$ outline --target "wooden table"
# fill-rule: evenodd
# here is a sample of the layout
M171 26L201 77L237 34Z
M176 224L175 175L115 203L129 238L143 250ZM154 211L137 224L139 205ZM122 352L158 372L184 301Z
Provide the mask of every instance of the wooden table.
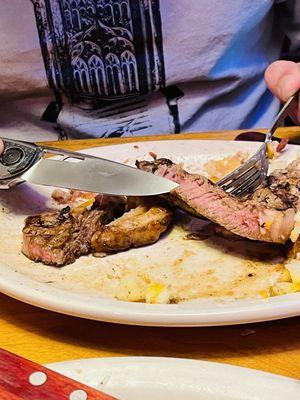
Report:
M207 360L237 365L267 371L300 379L300 317L284 320L244 326L221 327L213 328L151 328L124 326L85 320L58 314L33 307L9 298L0 294L0 346L6 349L41 363L46 363L80 358L126 356L168 356ZM137 138L135 139L113 139L76 141L51 143L69 149L77 149L134 141L149 140L149 138ZM158 136L155 140L176 139L233 139L238 132L223 132L221 133L208 133L167 136ZM280 130L281 137L293 137L300 136L300 127Z

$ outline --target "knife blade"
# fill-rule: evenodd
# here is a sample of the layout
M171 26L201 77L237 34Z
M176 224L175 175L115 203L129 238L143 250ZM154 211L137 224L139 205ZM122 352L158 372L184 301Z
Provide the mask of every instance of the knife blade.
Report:
M117 399L81 383L67 377L26 359L2 349L0 349L0 399L3 400L42 400L75 400L80 399L87 400L117 400Z
M137 196L149 196L167 193L179 186L170 180L152 174L127 165L99 158L86 158L82 160L68 160L64 161L47 158L41 158L37 163L22 175L22 179L30 183L48 186L51 186L112 195Z

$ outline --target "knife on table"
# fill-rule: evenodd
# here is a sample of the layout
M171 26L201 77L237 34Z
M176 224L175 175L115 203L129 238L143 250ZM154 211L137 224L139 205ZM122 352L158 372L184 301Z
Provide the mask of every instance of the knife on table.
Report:
M167 193L179 186L170 180L152 174L127 165L90 155L81 153L73 152L45 146L38 146L33 143L2 138L4 145L4 150L0 158L0 189L7 189L18 184L25 182L41 185L72 189L88 192L92 192L112 195L135 196L151 196ZM46 155L54 155L63 156L59 159L47 158Z
M33 362L0 348L0 399L3 400L118 400L113 397L74 380L73 380Z

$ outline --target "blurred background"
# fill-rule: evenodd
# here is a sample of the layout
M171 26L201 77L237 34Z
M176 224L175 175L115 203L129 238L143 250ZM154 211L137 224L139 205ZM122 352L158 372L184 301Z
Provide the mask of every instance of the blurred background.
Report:
M35 141L42 140L54 140L64 138L64 134L55 122L51 122L51 103L54 99L53 93L48 87L40 47L33 7L31 0L2 0L0 18L0 135L3 136ZM169 49L165 52L166 64L169 70L169 79L178 80L178 72L174 66L178 57L174 43L170 46L171 39L175 32L170 30L169 36L166 35L165 47ZM192 86L195 94L191 95L191 102L195 97L196 101L192 105L188 104L185 119L189 120L189 114L193 115L199 113L198 108L204 116L210 115L205 107L201 110L200 92L193 81ZM204 123L204 130L227 129L233 129L228 120L226 125L225 119L219 118L221 126L217 125L212 126L212 118L209 116L209 129ZM164 119L169 118L166 103L170 94L163 91L157 107L164 112ZM198 40L193 42L192 51L206 55L201 46L197 47ZM286 39L282 58L288 58L289 42ZM201 9L201 4L194 0L190 0L189 5ZM199 130L197 126L187 125L187 131ZM156 128L156 132L164 133L164 127ZM182 93L172 93L171 96L180 98ZM172 20L167 29L175 29ZM234 111L238 114L237 104L233 102ZM261 7L258 0L257 4L253 5L253 9ZM100 125L100 118L95 123L97 130ZM196 63L195 68L201 76L200 68ZM180 3L169 2L173 8ZM179 22L175 27L180 36ZM282 3L278 0L278 14ZM292 121L288 120L287 125L293 125ZM187 57L186 64L192 64ZM213 8L213 17L217 14ZM226 99L226 108L230 105ZM235 3L242 5L242 0ZM248 10L244 10L244 14L248 14ZM73 123L73 115L69 120ZM164 121L169 128L169 122ZM223 15L219 16L223 22ZM201 93L205 91L201 86ZM47 116L48 123L46 120L45 109ZM169 104L169 109L174 106ZM244 90L242 84L240 90ZM213 100L211 107L215 104ZM256 123L261 127L260 122ZM198 15L196 15L198 25ZM171 71L172 67L176 71ZM163 121L163 117L158 119ZM189 98L185 95L185 99Z
M55 125L41 120L44 111L53 98L53 94L48 87L43 64L32 3L28 0L2 0L0 16L0 66L0 136L20 138L31 140L55 140L60 136Z

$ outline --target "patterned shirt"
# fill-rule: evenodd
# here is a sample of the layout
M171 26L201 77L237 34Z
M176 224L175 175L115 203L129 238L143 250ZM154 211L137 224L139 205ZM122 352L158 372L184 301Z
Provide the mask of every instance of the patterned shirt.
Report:
M281 56L285 36L289 38L289 51L298 57L300 51L300 0L89 0L34 0L36 17L48 80L57 97L63 104L57 121L68 137L113 137L215 130L265 127L269 126L280 105L267 89L263 78L266 67Z

